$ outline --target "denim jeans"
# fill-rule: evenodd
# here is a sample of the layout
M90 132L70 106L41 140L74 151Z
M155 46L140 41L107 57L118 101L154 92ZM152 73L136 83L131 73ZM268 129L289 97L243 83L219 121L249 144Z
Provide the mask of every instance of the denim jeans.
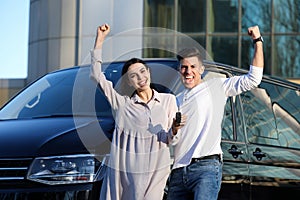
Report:
M199 200L215 200L218 198L218 194L221 186L222 172L222 167L223 163L218 160L214 159L206 159L204 160L200 160L191 164L187 166L172 170L170 178L170 182L168 188L168 193L167 200L186 200L190 199Z

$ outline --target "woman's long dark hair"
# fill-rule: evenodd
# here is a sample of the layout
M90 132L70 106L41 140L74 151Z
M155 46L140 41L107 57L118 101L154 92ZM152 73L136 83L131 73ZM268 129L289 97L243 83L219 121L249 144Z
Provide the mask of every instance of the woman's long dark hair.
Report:
M122 76L127 73L128 70L130 66L134 64L139 63L143 64L146 68L146 69L150 69L149 68L145 62L141 59L137 58L131 58L131 59L125 62L122 69Z

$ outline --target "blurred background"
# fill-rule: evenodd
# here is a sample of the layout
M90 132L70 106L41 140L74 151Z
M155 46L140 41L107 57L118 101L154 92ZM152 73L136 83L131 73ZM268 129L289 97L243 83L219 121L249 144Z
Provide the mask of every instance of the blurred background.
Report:
M174 49L175 53L180 42L175 33L184 34L192 38L205 48L213 61L248 69L253 51L251 39L247 34L247 28L254 25L258 25L264 38L265 68L264 73L300 83L300 1L295 0L180 0L55 0L21 0L26 4L23 24L28 27L17 32L19 36L25 36L21 42L25 42L26 51L18 51L18 46L14 46L14 49L9 51L16 60L25 56L25 70L22 75L14 77L0 77L0 106L22 88L44 74L55 70L90 63L89 53L93 46L97 26L107 22L112 28L109 37L113 39L105 47L104 61L109 61L128 58L132 56L143 57L174 57L173 53L159 49L141 48L148 44L154 44ZM143 27L158 27L172 30L176 32L158 33L153 32L149 33ZM8 24L7 30L16 30L15 24ZM126 49L140 49L133 52L126 52ZM151 34L158 34L157 37L147 37ZM7 18L12 19L10 14L5 14ZM0 67L9 68L9 64ZM13 7L9 12L15 12ZM2 39L7 36L1 34ZM28 23L25 21L28 14ZM16 6L20 5L13 1ZM2 45L2 49L7 47Z

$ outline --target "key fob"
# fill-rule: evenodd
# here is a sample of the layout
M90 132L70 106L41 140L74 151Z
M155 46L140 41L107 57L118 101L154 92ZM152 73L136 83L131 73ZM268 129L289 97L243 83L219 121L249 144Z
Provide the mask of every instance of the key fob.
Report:
M181 112L176 112L176 115L175 120L177 124L180 124L181 122Z

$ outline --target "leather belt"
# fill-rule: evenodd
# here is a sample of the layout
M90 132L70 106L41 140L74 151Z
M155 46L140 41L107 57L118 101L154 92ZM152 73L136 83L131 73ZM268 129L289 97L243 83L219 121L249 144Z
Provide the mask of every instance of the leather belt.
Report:
M221 161L221 158L219 154L215 154L213 155L206 156L199 158L192 158L191 163L193 163L198 162L202 160L213 159L220 161Z

